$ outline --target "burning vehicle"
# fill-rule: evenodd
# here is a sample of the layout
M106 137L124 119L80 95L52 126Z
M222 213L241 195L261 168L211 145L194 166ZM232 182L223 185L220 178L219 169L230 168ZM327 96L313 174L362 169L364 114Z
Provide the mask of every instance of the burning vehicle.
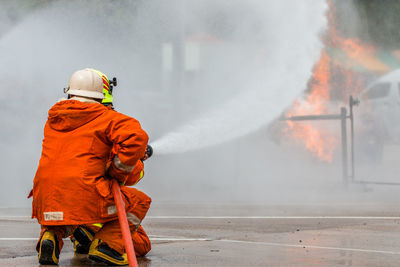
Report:
M358 95L362 103L358 112L359 128L358 135L359 139L359 152L362 158L366 159L371 162L379 162L383 156L383 148L385 144L400 144L400 126L398 122L400 121L400 68L382 76L374 81L364 90Z

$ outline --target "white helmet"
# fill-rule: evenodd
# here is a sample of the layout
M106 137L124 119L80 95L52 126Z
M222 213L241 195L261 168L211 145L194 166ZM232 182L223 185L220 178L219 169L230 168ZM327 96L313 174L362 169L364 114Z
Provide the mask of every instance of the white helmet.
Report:
M86 97L98 99L104 99L103 88L103 81L99 74L91 69L87 68L85 69L76 71L70 78L68 87L64 89L64 93L71 95Z

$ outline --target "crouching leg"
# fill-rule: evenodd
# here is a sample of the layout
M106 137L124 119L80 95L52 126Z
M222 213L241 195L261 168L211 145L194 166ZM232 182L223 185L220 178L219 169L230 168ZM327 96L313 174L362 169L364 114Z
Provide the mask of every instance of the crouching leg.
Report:
M128 265L127 256L125 252L125 247L118 219L105 223L101 229L96 233L89 251L89 258L99 262L103 262L108 264L121 265ZM151 198L137 189L125 187L121 187L122 194L125 198L127 216L130 229L135 250L136 256L144 256L151 250L151 244L149 238L143 229L140 225L146 214L150 206Z

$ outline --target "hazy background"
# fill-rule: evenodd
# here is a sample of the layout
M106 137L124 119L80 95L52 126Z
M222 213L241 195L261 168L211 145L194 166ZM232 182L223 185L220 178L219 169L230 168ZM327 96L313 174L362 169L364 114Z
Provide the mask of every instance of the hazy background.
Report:
M62 91L74 71L87 67L99 69L110 77L117 76L118 84L114 91L115 106L117 110L138 119L149 134L155 149L155 156L146 163L146 175L138 187L150 195L155 202L255 203L259 204L282 203L317 203L323 201L364 201L365 194L345 191L342 185L339 151L331 163L320 162L303 148L289 142L278 142L272 138L267 128L306 90L323 45L321 38L328 28L328 5L325 1L303 0L268 1L262 0L195 0L94 1L0 1L2 26L0 35L1 123L1 169L0 206L30 206L30 200L25 199L30 190L40 156L43 128L49 108L63 95ZM392 188L380 189L367 196L393 200ZM353 6L345 9L354 24L354 17L361 18L357 9ZM362 31L360 27L354 27L354 32ZM330 126L339 131L339 124Z

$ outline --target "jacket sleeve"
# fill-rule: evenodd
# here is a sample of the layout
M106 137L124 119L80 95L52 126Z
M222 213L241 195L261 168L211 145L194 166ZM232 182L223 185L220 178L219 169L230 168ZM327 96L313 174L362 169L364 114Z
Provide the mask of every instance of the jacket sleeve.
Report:
M138 121L134 119L116 112L119 116L111 122L107 131L107 137L113 144L116 149L116 154L113 159L107 173L107 176L115 179L124 184L134 169L137 162L144 156L148 140L148 136L144 130L141 127Z
M144 166L142 161L140 160L138 160L132 172L129 174L127 179L125 183L126 186L131 186L135 185L143 178L144 174Z

